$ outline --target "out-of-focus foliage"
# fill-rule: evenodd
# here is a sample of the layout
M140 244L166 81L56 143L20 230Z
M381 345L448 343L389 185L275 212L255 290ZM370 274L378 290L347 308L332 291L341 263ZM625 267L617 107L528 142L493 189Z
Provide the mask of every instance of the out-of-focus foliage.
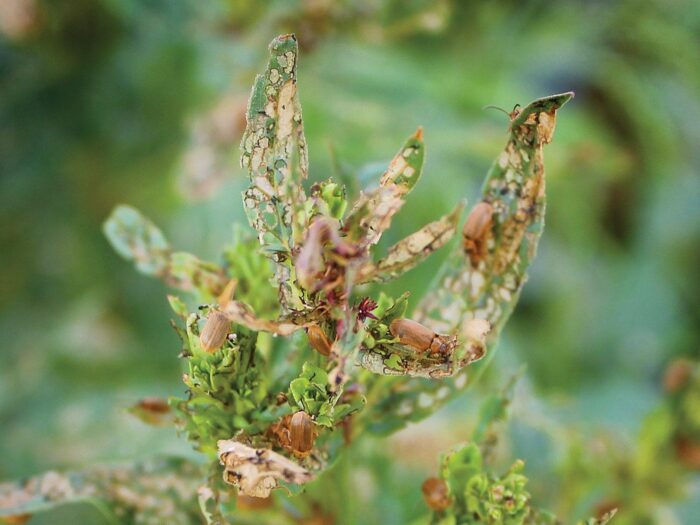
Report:
M533 518L534 511L529 508L530 495L526 490L527 479L522 473L524 466L523 462L517 462L510 467L506 473L500 476L484 472L483 458L478 446L473 443L444 456L442 463L442 476L448 485L454 500L451 504L450 517L434 520L435 523L488 524L521 525L527 522L538 523L554 523L554 518L538 516Z
M532 499L570 522L621 500L640 507L641 519L623 505L612 523L685 523L697 515L698 480L670 461L652 461L650 471L661 490L641 493L629 480L628 458L651 436L668 434L681 410L646 418L668 402L660 381L667 363L678 355L697 359L700 346L700 221L697 147L700 131L699 13L695 2L506 2L475 5L459 2L279 2L261 10L258 2L136 2L15 0L0 3L0 109L1 331L4 343L0 388L0 478L18 478L50 467L69 468L99 460L124 459L152 452L186 452L169 428L147 428L123 411L145 395L182 395L175 357L181 346L166 326L170 314L163 287L136 274L105 243L99 226L116 203L128 202L152 215L174 245L214 261L217 248L231 239L230 223L242 220L239 195L246 182L235 168L242 104L268 40L276 33L296 31L305 50L300 84L314 177L321 181L334 172L361 187L378 172L368 159L385 162L398 143L421 123L430 146L425 168L441 180L408 203L379 247L380 251L450 210L455 195L475 196L485 169L502 146L503 115L480 111L486 103L510 108L539 94L574 89L578 95L558 129L557 146L549 152L548 218L539 260L499 349L497 370L527 362L528 369L495 471L503 473L516 457L525 458ZM426 510L415 498L438 453L464 437L451 428L470 425L477 392L462 397L422 425L412 426L386 446L363 446L332 473L357 499L352 504L322 490L316 501L335 507L348 523L404 523ZM411 271L391 291L428 289L433 274L428 266ZM101 521L84 508L68 508L40 522ZM184 161L212 153L216 173ZM193 195L193 185L211 201L185 204L178 187ZM259 279L258 262L234 260ZM20 6L20 16L9 14L7 6ZM491 383L488 372L477 385Z

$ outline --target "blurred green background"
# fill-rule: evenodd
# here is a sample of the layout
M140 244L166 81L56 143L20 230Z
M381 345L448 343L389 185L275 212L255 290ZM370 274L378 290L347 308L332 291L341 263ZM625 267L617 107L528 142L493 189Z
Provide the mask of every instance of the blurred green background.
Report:
M546 230L530 280L482 388L503 384L523 363L527 365L504 440L504 459L525 458L535 501L570 520L585 515L614 488L616 458L634 448L645 415L662 402L662 371L673 357L700 355L700 6L692 0L598 2L546 1L474 2L408 0L302 0L287 2L165 0L1 0L0 5L0 277L0 479L13 479L51 468L70 468L161 453L192 454L173 430L147 427L123 411L142 396L182 394L177 337L167 324L171 316L163 285L140 275L110 249L100 225L115 204L129 202L154 219L177 247L216 261L221 245L232 237L232 223L244 221L240 193L247 183L237 163L242 113L253 76L264 64L267 43L278 33L296 32L302 48L299 77L313 180L341 175L354 191L370 183L408 135L422 124L428 151L425 175L398 218L383 247L448 211L460 197L474 201L485 172L504 144L507 117L482 107L491 103L507 109L545 95L574 89L577 97L561 113L554 142L546 151L549 201ZM423 511L419 483L437 468L437 454L465 437L476 412L478 389L387 442L369 444L353 481L370 490L371 509L357 523L403 523ZM695 523L700 513L700 479L690 476L682 497L658 503L660 523ZM610 444L587 478L572 467L567 445L601 439ZM420 297L445 252L390 286ZM79 513L84 523L102 523L90 510L67 510L31 523L59 523ZM367 485L362 469L383 470L381 482Z

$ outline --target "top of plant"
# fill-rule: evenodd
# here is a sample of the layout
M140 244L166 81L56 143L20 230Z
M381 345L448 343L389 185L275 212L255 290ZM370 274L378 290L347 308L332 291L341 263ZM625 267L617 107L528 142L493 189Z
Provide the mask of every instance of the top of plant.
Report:
M159 277L174 288L191 295L189 302L173 295L168 299L179 320L173 324L182 341L187 396L169 400L178 428L211 460L209 472L186 462L162 462L129 470L144 493L125 500L113 485L117 470L99 469L57 477L53 473L2 489L5 516L29 513L100 492L122 516L131 513L143 517L155 511L148 502L164 501L161 486L177 486L184 496L174 505L156 505L159 519L185 523L194 512L185 494L191 492L191 483L180 484L180 477L207 479L198 492L200 508L209 523L225 523L223 510L230 499L223 483L234 484L243 496L265 497L282 484L295 492L337 458L344 445L364 433L387 434L428 415L469 384L464 369L491 352L502 327L516 303L543 228L545 201L543 147L552 140L557 110L573 96L571 92L540 99L510 114L509 139L488 174L479 200L462 220L463 203L377 255L374 248L420 180L426 151L421 128L405 140L376 184L349 201L344 186L330 179L304 187L308 172L307 147L297 89L298 46L293 34L274 38L266 70L255 79L248 107L241 161L251 181L242 197L254 238L239 231L218 264L173 249L161 231L132 207L118 206L103 227L114 248L144 273ZM446 460L442 473L453 494L452 516L495 516L506 511L516 524L531 516L519 467L500 478L473 470L467 477L455 474L479 459L479 452L472 446ZM462 236L437 274L435 283L408 316L408 290L396 298L381 292L381 283L400 277L449 242L458 230ZM498 499L488 508L469 499L474 490L488 491L491 484L510 486L518 498L514 508ZM160 424L172 421L167 404L149 398L131 411L148 422ZM57 498L52 483L65 487Z
M266 70L256 78L250 97L241 160L251 182L242 197L254 238L238 233L232 245L226 247L220 264L203 261L191 254L175 251L159 229L132 207L118 206L103 226L114 248L144 273L160 277L174 288L192 295L190 305L174 294L168 299L180 321L172 323L182 341L181 357L187 362L185 399L170 399L178 428L212 461L205 486L199 489L199 503L208 523L223 523L230 491L221 483L234 484L243 496L265 497L282 484L295 492L337 458L344 445L365 433L387 434L428 415L469 384L464 369L491 352L500 331L516 303L543 229L545 202L543 147L552 140L557 110L574 95L566 93L539 99L510 114L508 140L486 177L480 199L462 220L463 203L392 246L380 257L373 250L421 178L426 148L420 128L402 144L375 186L366 189L350 203L344 186L330 179L304 187L308 172L307 148L297 90L298 45L293 34L274 38ZM505 512L518 524L531 517L519 465L500 479L463 466L480 462L479 451L472 446L444 461L443 475L453 494L451 515L490 518ZM429 290L408 319L408 291L394 298L381 291L381 283L400 277L450 241L460 227L461 235ZM43 492L41 479L8 491L11 511L45 508L53 496ZM162 423L168 406L153 400L144 400L132 411L149 422ZM490 485L512 488L515 508L507 501L473 501L473 494L491 491ZM75 477L87 487L100 486L110 470ZM127 512L142 512L135 502Z
M486 355L517 300L542 231L545 201L542 148L552 140L557 110L573 96L573 92L542 98L510 114L509 140L486 177L481 198L463 224L461 239L439 272L435 284L418 305L411 320L406 318L408 292L398 297L357 291L359 286L398 278L447 243L459 228L463 203L389 248L384 256L376 257L372 250L421 179L425 150L421 128L403 143L374 187L366 189L350 204L344 187L330 178L304 188L308 172L307 149L297 85L298 46L294 35L284 35L272 40L267 68L255 79L248 106L241 161L251 181L243 196L245 210L258 242L242 238L225 251L223 266L201 261L192 255L174 252L158 229L130 207L117 207L104 228L119 253L135 261L141 271L163 277L172 286L194 293L196 300L208 304L191 313L180 299L171 296L171 304L185 325L178 328L190 368L184 379L190 393L186 400L175 400L179 423L199 450L219 455L228 479L247 493L261 495L281 482L295 483L333 460L343 439L338 428L353 425L350 435L365 429L386 434L433 411L467 383L463 368ZM290 416L298 410L307 413L313 423L313 449L301 458L290 444ZM245 450L273 449L267 463L250 469L250 456ZM288 459L300 465L304 475L287 479L279 474ZM270 267L273 289L261 269ZM255 487L245 480L257 479ZM295 336L305 330L307 338Z

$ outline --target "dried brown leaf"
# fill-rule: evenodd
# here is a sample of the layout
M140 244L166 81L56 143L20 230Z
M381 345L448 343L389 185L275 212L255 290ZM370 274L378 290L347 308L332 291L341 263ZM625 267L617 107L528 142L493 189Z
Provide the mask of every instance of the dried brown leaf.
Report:
M289 459L269 449L256 449L233 440L221 440L217 443L220 462L224 467L223 479L227 483L237 486L243 495L252 497L265 498L269 496L272 490L278 487L280 482L296 484L303 484L311 481L314 477L312 473Z

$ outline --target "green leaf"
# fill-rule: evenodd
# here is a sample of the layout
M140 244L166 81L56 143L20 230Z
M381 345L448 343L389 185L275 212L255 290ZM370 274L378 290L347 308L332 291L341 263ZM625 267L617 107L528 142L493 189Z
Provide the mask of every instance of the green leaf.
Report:
M185 320L189 314L187 307L183 301L177 296L173 295L166 295L170 306L174 313L184 320Z
M168 261L171 249L169 244L161 231L149 220L138 212L135 208L125 205L116 206L103 225L103 231L114 249L124 258L133 262L139 271L148 275L162 276L167 270Z
M306 377L300 377L295 379L290 382L290 391L296 404L303 408L303 402L306 392L309 388L310 382Z

